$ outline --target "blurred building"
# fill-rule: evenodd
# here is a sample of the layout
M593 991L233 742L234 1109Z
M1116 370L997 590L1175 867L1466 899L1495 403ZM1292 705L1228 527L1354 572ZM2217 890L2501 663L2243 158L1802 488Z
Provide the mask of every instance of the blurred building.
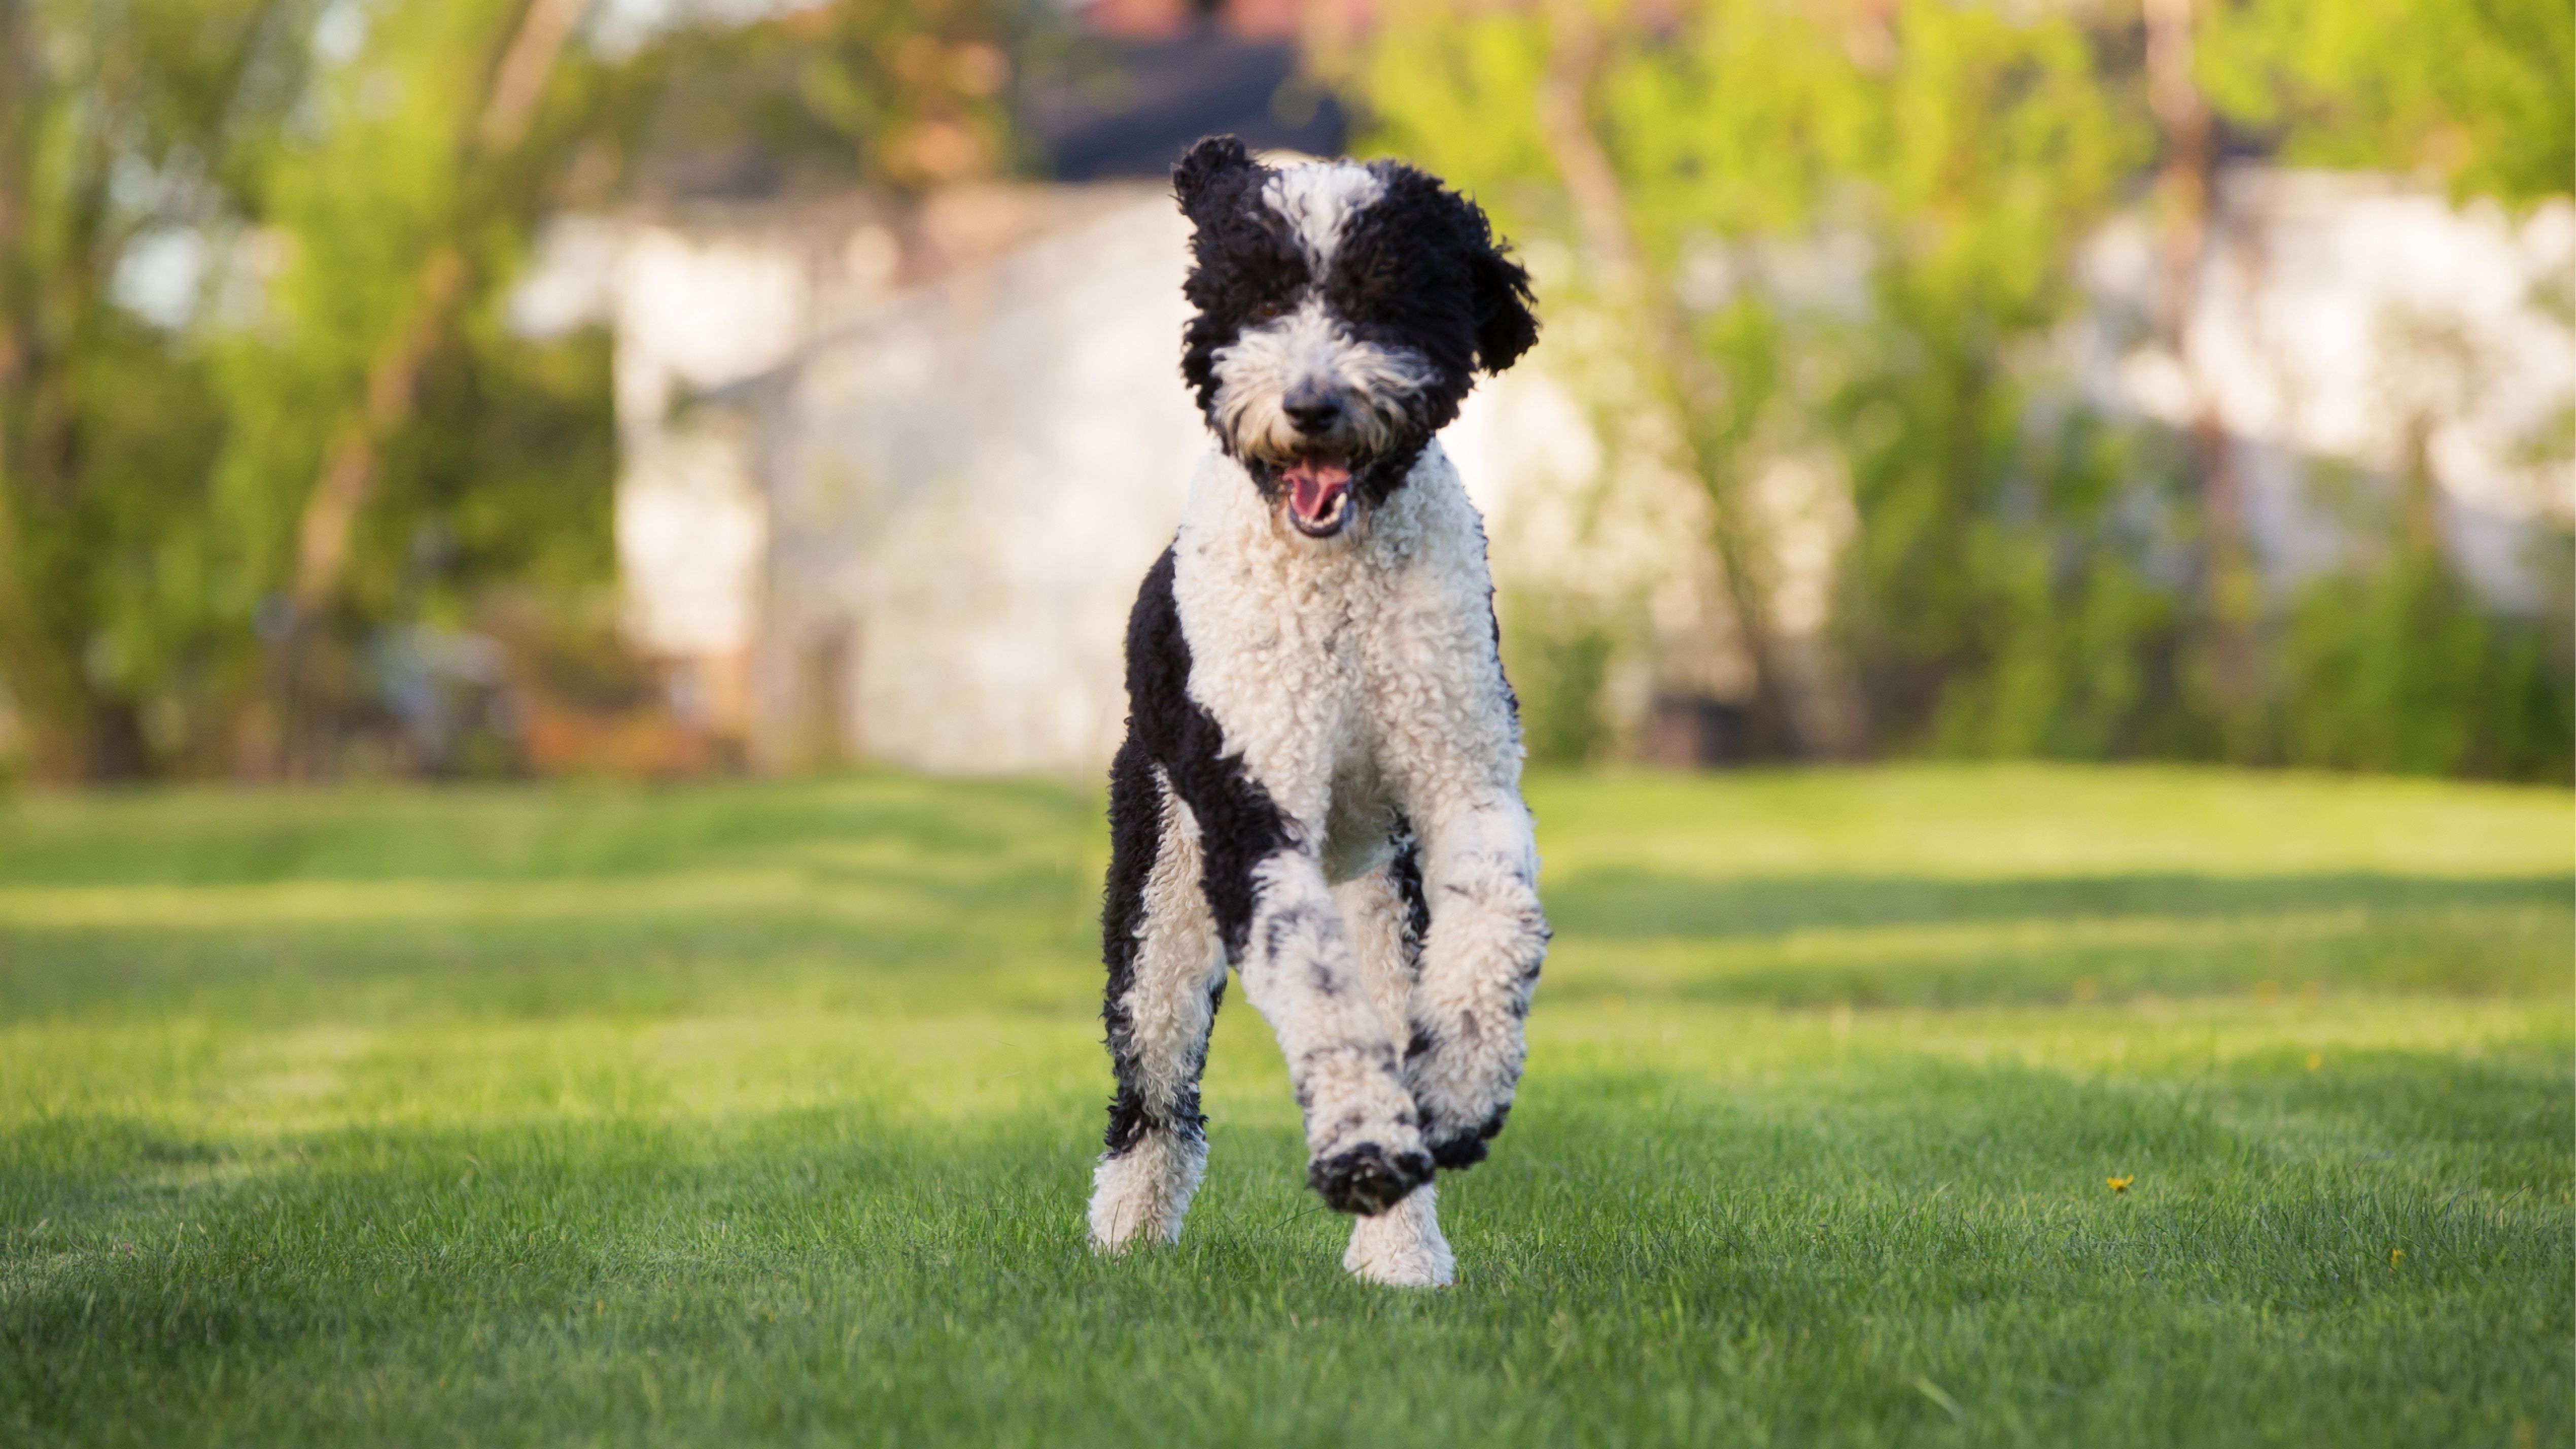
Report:
M1205 433L1177 376L1186 227L1166 194L1169 161L1198 136L1231 130L1262 146L1332 155L1344 145L1343 117L1298 75L1294 29L1364 13L1242 2L1220 28L1171 0L1101 0L1090 11L1116 75L1033 90L1019 119L1051 166L1051 180L958 187L904 208L864 195L788 198L726 178L619 215L559 219L513 304L533 332L604 322L613 329L621 459L617 529L628 638L663 668L674 712L770 769L869 757L929 770L1090 772L1108 758L1123 723L1120 638L1135 583L1169 536ZM2182 426L2214 407L2228 434L2269 582L2282 589L2352 545L2337 493L2369 492L2422 457L2439 485L2441 542L2497 603L2536 608L2532 518L2571 512L2565 477L2532 466L2528 445L2576 395L2565 280L2576 271L2576 209L2557 204L2516 220L2386 180L2241 166L2224 176L2183 358L2155 345L2153 237L2144 218L2109 226L2085 256L2093 309L2068 340L2075 385L2097 405ZM1613 726L1647 754L1708 758L1733 749L1747 675L1707 553L1705 503L1690 482L1654 465L1654 426L1622 415L1616 330L1558 307L1531 362L1481 388L1445 439L1488 517L1505 599L1603 591L1600 608L1642 638L1606 681ZM1805 736L1828 746L1842 733L1821 647L1834 559L1851 512L1830 460L1791 456L1752 483L1781 560L1775 605ZM1737 251L1734 282L1866 294L1866 261L1826 241L1799 253ZM1580 258L1532 245L1544 304Z
M675 713L775 769L864 757L947 771L1088 771L1105 762L1124 723L1121 641L1134 588L1170 534L1206 432L1177 374L1187 227L1167 194L1170 162L1198 136L1233 131L1258 146L1326 155L1343 148L1341 114L1299 76L1294 45L1257 7L1223 28L1176 6L1126 2L1096 12L1114 81L1036 89L1021 120L1057 179L957 187L901 209L870 196L764 197L737 166L658 206L554 222L513 302L516 325L538 333L603 322L613 330L621 463L616 530L628 639L664 668ZM1481 403L1451 433L1453 451L1546 460L1548 449L1483 445L1497 410ZM1553 418L1562 437L1581 433L1581 415L1560 391L1505 416Z
M602 316L614 326L622 463L617 534L630 638L669 669L675 708L712 732L741 738L755 764L778 768L861 756L946 771L1086 770L1108 759L1125 716L1119 647L1134 588L1172 531L1206 432L1177 372L1187 225L1159 183L961 188L900 219L857 205L700 207L672 214L558 222L518 300L521 325L544 328ZM1490 382L1447 437L1488 506L1583 467L1581 411L1542 374ZM1535 418L1556 440L1523 438Z
M2185 357L2147 339L2158 302L2154 236L2144 217L2114 223L2088 248L2083 265L2095 306L2078 333L2084 388L2096 402L2186 428L2205 407L2222 423L2267 583L2280 591L2389 536L2385 527L2356 527L2356 512L2402 506L2397 479L2414 468L2429 475L2431 527L2459 570L2497 607L2526 613L2546 607L2549 535L2533 523L2576 518L2564 446L2576 398L2576 205L2556 200L2516 218L2489 201L2458 209L2437 191L2387 176L2242 164L2222 169L2215 192L2211 235L2188 307Z

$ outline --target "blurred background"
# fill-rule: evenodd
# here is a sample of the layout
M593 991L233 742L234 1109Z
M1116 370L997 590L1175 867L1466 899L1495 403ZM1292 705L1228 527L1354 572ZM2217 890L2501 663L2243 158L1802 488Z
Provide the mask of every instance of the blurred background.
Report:
M1546 340L1516 371L1483 387L1447 438L1490 522L1505 644L1536 760L1679 764L1932 755L2199 760L2566 781L2576 734L2576 42L2563 0L1538 0L864 0L0 0L0 774L47 781L763 773L870 760L945 772L1095 772L1121 728L1118 636L1137 578L1168 537L1202 432L1176 376L1184 227L1166 196L1169 161L1197 136L1229 130L1279 152L1403 156L1477 196L1537 276Z

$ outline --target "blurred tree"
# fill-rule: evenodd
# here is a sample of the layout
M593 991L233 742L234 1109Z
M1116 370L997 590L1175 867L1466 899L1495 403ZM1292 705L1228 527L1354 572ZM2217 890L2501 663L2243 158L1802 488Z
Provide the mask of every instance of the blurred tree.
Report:
M270 598L259 755L288 773L326 769L338 712L315 676L326 613L342 602L355 526L380 487L386 444L416 418L423 373L455 339L459 315L507 278L534 221L556 202L568 159L618 98L613 75L595 64L559 85L567 44L588 0L448 0L357 11L366 33L313 97L316 135L283 153L272 182L273 222L291 246L284 272L271 283L268 324L238 335L224 375L226 394L245 426L236 432L219 481L257 556L276 544L277 515L292 510L291 562L252 570L284 586Z
M2077 304L2067 259L2149 151L2114 50L2070 15L1910 0L1788 7L1769 0L1711 0L1687 7L1564 9L1463 15L1436 3L1396 10L1361 80L1385 144L1517 210L1515 225L1577 234L1623 310L1644 311L1644 352L1661 361L1717 524L1716 546L1761 673L1771 547L1744 496L1750 478L1786 449L1823 445L1842 455L1861 525L1844 562L1836 627L1882 745L1961 737L1945 714L1986 708L1963 683L1991 676L2007 654L2023 662L2015 696L2049 702L2090 684L2031 672L2078 651L2028 645L2028 632L2137 616L2137 610L2082 605L2084 589L2123 589L2098 570L2065 567L2051 524L2068 508L2104 508L2097 477L2069 480L2039 463L2055 449L2011 361ZM1853 242L1868 258L1848 289L1811 285L1766 267L1781 243L1831 249ZM1728 279L1685 310L1673 298L1686 267Z
M2566 7L2533 0L2141 0L2136 7L1853 0L1479 6L1423 0L1396 8L1356 72L1384 145L1476 189L1522 235L1556 234L1577 244L1576 299L1623 317L1654 395L1674 411L1716 520L1715 546L1765 690L1770 549L1748 483L1781 454L1821 445L1842 461L1858 520L1837 572L1831 634L1875 747L1993 753L2208 755L2395 768L2563 775L2575 714L2564 634L2499 618L2449 572L2421 417L2411 421L2384 536L2286 611L2265 602L2214 394L2200 388L2192 424L2175 437L2091 415L2047 366L2042 342L2083 305L2071 269L2076 247L2113 211L2147 190L2160 231L2159 345L2182 358L2223 154L2271 147L2290 160L2434 172L2461 194L2523 204L2576 184L2576 45Z
M2434 174L2462 197L2485 196L2516 204L2568 193L2576 184L2576 11L2558 0L2239 0L2212 6L2203 30L2199 76L2219 113L2248 133L2276 137L2284 159L2297 163Z
M1011 71L998 43L1000 7L977 0L913 0L821 6L755 25L680 29L617 67L569 43L586 0L451 0L374 7L357 57L333 73L321 95L322 133L279 170L276 223L294 244L287 272L272 286L275 325L242 336L225 376L238 415L264 421L227 460L224 483L262 544L275 547L278 506L297 499L286 585L270 607L262 753L288 772L324 771L347 709L347 627L331 628L333 613L362 618L391 595L384 577L352 584L353 547L384 486L388 450L419 425L423 379L441 355L471 350L463 323L498 297L536 224L607 153L749 142L767 165L811 160L827 178L917 188L990 172L1008 158L999 94ZM394 545L377 556L381 571L398 578L407 566L398 519L372 531Z
M2213 8L2204 0L2143 0L2147 104L2162 133L2162 152L2155 187L2159 271L2155 323L2158 344L2190 385L2185 431L2197 495L2198 528L2197 573L2206 640L2201 672L2226 751L2244 759L2258 754L2261 704L2256 639L2262 582L2246 533L2242 492L2217 390L2197 365L2191 334L2210 233L2222 137L2199 80L2199 20Z
M391 621L432 617L461 624L468 593L514 579L570 588L606 580L613 437L602 339L536 344L508 335L498 306L537 219L561 205L613 203L640 148L726 135L816 162L828 178L916 189L1008 167L1006 39L1027 29L1021 10L981 0L826 5L753 26L684 20L611 57L583 40L584 0L0 0L0 680L43 774L116 778L172 767L323 770L364 692L359 645Z
M653 121L653 146L667 155L751 149L765 170L805 174L824 184L865 184L908 193L1005 172L1021 161L1007 102L1019 70L1011 57L1046 49L1061 37L1050 7L1021 0L855 0L796 9L766 23L693 33L689 45L669 47L666 90Z
M1667 269L1652 264L1639 250L1629 186L1605 144L1596 116L1610 59L1603 28L1583 0L1560 0L1547 11L1548 60L1532 93L1537 131L1570 200L1583 246L1597 264L1601 290L1643 342L1641 369L1652 395L1675 416L1690 466L1709 504L1710 536L1750 680L1749 747L1762 755L1788 757L1801 753L1794 718L1786 700L1770 600L1774 571L1747 497L1746 446L1767 402L1759 367L1739 367L1724 376L1690 335L1688 324L1667 282ZM1588 672L1596 681L1602 671L1597 661Z
M2435 417L2422 397L2398 401L2393 486L2338 571L2309 583L2289 602L2274 644L2264 750L2295 764L2567 780L2576 721L2576 654L2564 585L2576 544L2565 527L2565 482L2576 455L2565 427L2531 441L2530 463L2542 493L2538 571L2556 590L2537 620L2499 615L2460 578L2446 542L2430 446ZM2431 176L2460 200L2489 199L2515 211L2576 191L2576 12L2552 0L2245 0L2211 9L2200 27L2198 76L2220 118L2293 162ZM2460 338L2405 328L2417 384L2470 390L2476 366ZM2563 280L2533 300L2576 329Z
M255 210L260 181L295 118L305 76L314 0L0 0L0 668L43 772L106 779L141 773L173 734L173 712L207 686L183 662L202 618L184 535L207 527L201 464L224 429L203 358L119 301L137 263L155 262L186 291L188 267Z

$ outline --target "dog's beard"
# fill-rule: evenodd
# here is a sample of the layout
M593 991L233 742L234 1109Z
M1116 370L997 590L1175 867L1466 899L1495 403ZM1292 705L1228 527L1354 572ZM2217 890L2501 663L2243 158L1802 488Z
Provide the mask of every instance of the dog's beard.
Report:
M1210 405L1210 422L1230 453L1245 464L1287 523L1309 537L1326 538L1343 531L1358 512L1363 492L1357 485L1380 462L1418 449L1422 430L1416 415L1428 390L1430 370L1410 351L1354 340L1312 301L1296 313L1246 332L1214 357L1218 386ZM1300 428L1286 409L1291 394L1321 387L1341 404L1341 414L1331 429L1312 434Z

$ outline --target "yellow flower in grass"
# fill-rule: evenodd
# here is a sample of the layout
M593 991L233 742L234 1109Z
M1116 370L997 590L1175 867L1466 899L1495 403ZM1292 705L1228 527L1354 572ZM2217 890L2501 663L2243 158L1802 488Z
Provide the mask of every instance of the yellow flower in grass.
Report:
M2390 1262L2392 1267L2402 1263L2406 1256L2404 1249L2391 1249Z
M2135 1179L2135 1174L2106 1177L2106 1185L2115 1193L2124 1195Z

